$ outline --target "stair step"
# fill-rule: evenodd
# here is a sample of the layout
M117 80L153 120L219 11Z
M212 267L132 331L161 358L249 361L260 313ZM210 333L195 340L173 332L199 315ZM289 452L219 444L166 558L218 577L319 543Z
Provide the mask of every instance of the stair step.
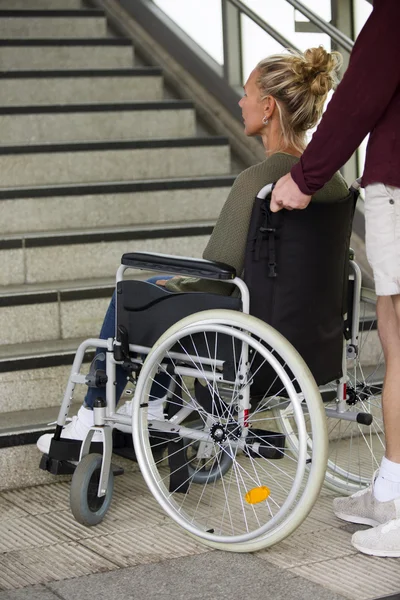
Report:
M235 176L200 177L117 183L85 184L48 187L0 189L0 235L6 234L51 231L66 229L83 229L97 227L143 225L184 222L188 223L200 221L206 214L209 220L217 218L233 183Z
M58 232L49 234L29 234L24 237L8 236L0 240L0 259L2 266L0 273L0 285L16 285L26 283L54 282L61 280L86 280L94 278L114 277L123 253L141 250L188 256L200 256L212 230L214 222L207 221L194 224L175 224L102 229L104 230Z
M92 69L131 68L133 64L134 52L131 40L127 39L99 38L78 39L74 38L68 39L13 39L1 41L2 49L0 55L0 70L9 70L7 71L46 69L56 70L61 69Z
M6 39L15 38L53 38L68 37L85 38L106 36L107 32L106 20L103 11L94 9L62 10L26 10L0 10L0 38Z
M3 187L47 185L65 183L113 181L170 177L229 174L230 168L230 150L227 139L222 137L106 142L98 142L20 146L0 146L0 169Z
M166 100L161 102L104 104L88 105L13 107L0 108L0 126L3 144L38 144L58 142L161 139L185 137L193 137L196 132L196 118L192 102L177 100Z
M61 401L59 397L58 406L55 402L53 407L33 408L26 410L20 408L8 413L1 413L0 438L0 467L2 475L0 483L0 491L19 488L62 480L60 477L56 478L38 468L41 456L36 446L36 441L42 434L54 431L54 425L47 424L56 420ZM75 415L80 405L79 403L71 406L70 416Z
M25 290L18 293L0 292L0 327L2 344L14 344L73 338L80 336L91 337L98 336L110 300L115 287L115 282L111 282L107 285L94 286L80 288L76 285L68 290L58 289L56 285L51 289L44 289L33 292L27 285Z
M84 7L83 0L0 0L0 10L9 10L13 9L17 10L45 10L43 9L75 10Z
M52 105L81 104L86 103L90 104L103 103L155 101L161 100L163 96L162 70L156 67L138 67L130 69L56 70L42 71L12 71L0 72L0 106L9 106Z
M22 431L22 425L34 425L37 429L42 431L47 423L54 421L57 416L60 405L62 401L76 351L83 339L82 337L74 339L39 342L2 346L0 356L0 396L2 400L0 404L0 433L13 427L15 432L17 425ZM86 386L77 384L74 394L74 401L78 405L82 403L87 390ZM87 373L95 351L90 349L85 355L82 372ZM46 417L42 416L43 411L49 411ZM19 419L19 423L15 424L15 418ZM22 417L17 417L20 410Z

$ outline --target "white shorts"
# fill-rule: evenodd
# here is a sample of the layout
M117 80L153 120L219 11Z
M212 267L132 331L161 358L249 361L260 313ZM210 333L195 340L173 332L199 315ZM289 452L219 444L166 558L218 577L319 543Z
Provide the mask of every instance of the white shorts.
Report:
M400 294L400 189L380 183L375 183L367 186L365 190L366 251L368 260L373 270L377 296L384 296Z

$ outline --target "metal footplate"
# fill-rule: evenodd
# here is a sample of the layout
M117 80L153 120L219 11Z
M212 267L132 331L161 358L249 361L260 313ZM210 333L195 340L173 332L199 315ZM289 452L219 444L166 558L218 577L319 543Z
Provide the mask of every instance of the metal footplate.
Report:
M43 454L39 465L40 469L47 471L53 475L60 475L73 474L80 457L82 443L81 441L65 439L56 440L52 439L49 451L49 454ZM93 453L103 454L103 444L100 442L92 442L90 445L90 452ZM124 470L122 467L113 464L111 465L114 476L123 474Z

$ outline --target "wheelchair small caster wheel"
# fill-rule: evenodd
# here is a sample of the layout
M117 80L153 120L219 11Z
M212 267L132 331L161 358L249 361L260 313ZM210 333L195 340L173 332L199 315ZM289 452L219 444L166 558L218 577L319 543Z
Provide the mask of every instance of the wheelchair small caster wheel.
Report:
M72 478L70 490L70 505L73 516L80 523L87 526L91 526L96 525L102 521L111 503L114 483L114 476L112 471L110 471L106 494L100 498L97 495L102 463L102 456L98 454L87 454L79 463L76 468Z

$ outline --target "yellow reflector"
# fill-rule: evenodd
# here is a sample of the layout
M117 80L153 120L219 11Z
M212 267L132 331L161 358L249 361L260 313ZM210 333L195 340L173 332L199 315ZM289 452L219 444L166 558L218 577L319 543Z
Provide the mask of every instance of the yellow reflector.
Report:
M251 489L245 496L246 503L253 504L260 503L268 498L270 494L270 489L265 486L262 486Z

